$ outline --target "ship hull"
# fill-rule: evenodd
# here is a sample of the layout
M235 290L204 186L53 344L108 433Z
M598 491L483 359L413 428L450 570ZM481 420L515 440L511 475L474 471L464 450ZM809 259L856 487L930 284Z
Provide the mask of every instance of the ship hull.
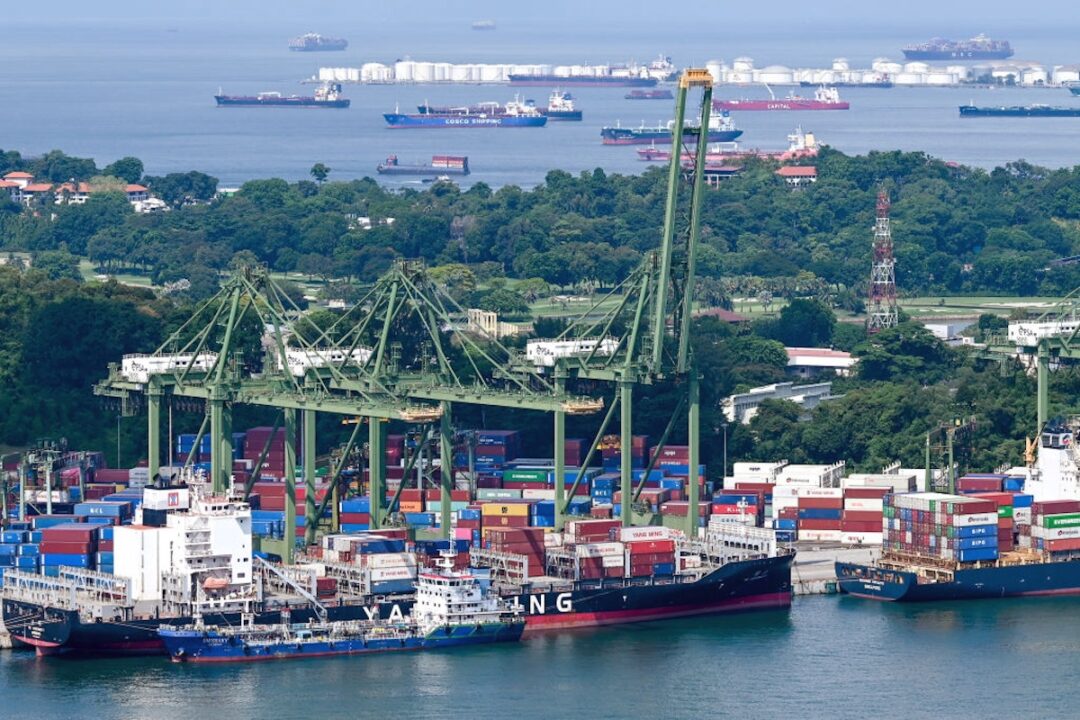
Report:
M658 81L654 78L598 76L567 76L545 75L521 75L509 74L509 81L511 85L533 87L543 86L552 87L655 87Z
M235 637L221 636L213 632L161 629L159 633L168 654L174 662L199 663L231 663L343 656L351 656L439 649L477 645L520 641L525 623L509 623L489 623L440 629L425 636L415 635L398 638L354 638L300 642L250 643Z
M385 113L384 118L390 129L474 128L508 128L543 127L549 118L541 115L533 117L507 116L439 115L424 114L412 115L393 113Z
M525 622L525 634L571 628L584 628L714 614L788 608L791 603L791 555L727 563L697 581L685 582L644 578L631 581L586 581L569 584L565 591L521 592L502 597ZM122 621L84 622L78 613L5 599L3 605L4 620L13 637L22 643L56 652L119 655L162 655L167 652L157 630L162 624L191 625L193 618L170 618ZM411 597L368 606L354 605L328 607L329 621L368 619L402 620L412 611ZM298 607L291 612L292 622L306 622L315 618L312 610ZM239 614L205 619L210 624L240 623ZM266 624L280 622L280 613L262 613L255 621Z
M851 105L847 102L826 102L804 99L783 99L779 100L722 100L713 102L713 109L732 111L736 110L745 111L811 111L834 110L847 110Z
M1027 107L1023 106L1017 107L986 107L960 106L960 117L1080 117L1080 107L1056 107L1034 106Z
M876 566L837 562L836 567L839 587L842 592L858 597L895 602L920 602L983 599L1047 595L1080 595L1080 562L1067 562L990 567L956 571L952 582L920 583L914 573L880 568Z
M603 145L628 145L660 143L671 143L671 132L666 130L637 130L614 128L605 128L601 133ZM708 142L732 142L743 134L743 130L730 130L728 131L712 131L708 133ZM696 142L697 136L688 134L683 137L690 143Z
M987 51L955 49L957 50L903 50L905 59L915 61L938 60L1002 60L1010 57L1015 53L1010 50L999 50Z
M219 95L214 97L218 107L277 107L300 108L328 108L341 109L348 108L352 102L348 99L324 100L318 100L313 97L293 97L269 98L226 96Z
M1072 95L1076 96L1080 96L1080 86L1075 86L1070 88L1070 91Z
M554 111L548 110L541 110L542 114L551 121L582 121L583 115L581 110L558 110Z
M405 165L379 165L376 169L378 174L396 176L431 176L454 175L469 175L469 170L465 168L440 168L424 165L417 165L413 166Z

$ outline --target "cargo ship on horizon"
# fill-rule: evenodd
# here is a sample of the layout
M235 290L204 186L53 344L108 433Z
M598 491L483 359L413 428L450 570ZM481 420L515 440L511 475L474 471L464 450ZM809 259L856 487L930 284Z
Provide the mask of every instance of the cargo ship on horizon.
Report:
M632 90L624 96L624 99L633 100L673 100L674 96L669 89L656 89L652 90Z
M340 38L325 37L317 33L306 33L289 41L289 47L290 51L307 52L344 51L348 45L348 41L344 39Z
M402 164L396 155L390 155L384 162L379 164L376 168L377 173L387 175L407 175L430 176L457 175L466 175L470 173L468 157L462 156L438 155L432 157L430 163L424 164Z
M349 107L351 103L349 99L343 97L341 83L325 83L315 90L312 96L283 95L279 92L273 91L259 93L253 96L243 96L225 95L219 88L219 93L214 97L218 107L276 107L299 108L325 108L344 109Z
M583 114L581 110L576 109L573 98L570 93L556 89L550 94L547 107L537 107L534 100L521 100L520 96L515 98L515 103L522 104L526 107L535 108L544 116L553 121L582 121ZM463 113L478 114L496 114L505 112L504 108L499 102L489 101L466 106L435 106L425 103L418 105L417 109L420 114L431 115L459 114Z
M960 117L1080 117L1080 106L1051 106L1043 104L1035 104L1024 106L985 106L963 105L959 107Z
M655 127L648 127L643 124L637 128L625 128L620 125L613 127L605 127L601 129L602 144L609 145L654 144L658 142L671 142L673 120L665 124L659 124ZM710 117L708 130L706 134L706 142L715 143L732 142L742 135L743 131L736 128L729 114L725 111L720 114ZM700 128L687 126L684 137L688 143L696 143L702 134Z
M417 110L427 110L412 114L396 112L386 113L383 116L390 129L437 128L456 128L543 127L549 119L536 108L518 100L514 100L500 107L497 103L485 104L480 106L456 108L433 108L421 105Z
M815 92L813 99L804 98L792 93L783 98L776 98L771 89L766 86L771 97L767 100L741 99L724 100L720 99L713 100L713 109L731 111L737 110L744 111L792 111L823 110L846 110L850 108L850 104L840 99L839 91L834 87L820 86Z
M941 38L934 38L925 43L909 45L902 48L905 58L911 60L1000 60L1010 58L1014 53L1009 41L993 40L983 34L967 40L958 42Z

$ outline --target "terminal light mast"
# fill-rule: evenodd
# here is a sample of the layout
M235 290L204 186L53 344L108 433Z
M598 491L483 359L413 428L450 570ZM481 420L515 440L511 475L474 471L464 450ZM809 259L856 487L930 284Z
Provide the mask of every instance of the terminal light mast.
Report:
M871 273L869 314L867 330L870 335L898 324L897 295L895 277L895 264L889 217L890 203L888 193L882 188L878 194L876 209L876 223L874 228L873 261Z

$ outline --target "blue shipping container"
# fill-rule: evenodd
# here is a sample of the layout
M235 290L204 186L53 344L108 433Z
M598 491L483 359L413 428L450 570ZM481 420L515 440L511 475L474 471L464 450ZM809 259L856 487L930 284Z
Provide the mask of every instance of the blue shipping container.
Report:
M66 566L82 568L87 568L91 567L91 556L87 555L69 554L49 554L41 556L43 565L48 566Z
M839 509L809 508L799 508L798 515L800 519L842 519L843 510Z
M954 537L959 538L992 537L996 539L998 532L998 528L996 524L991 525L984 525L954 528Z
M653 574L660 576L669 576L674 574L674 570L675 568L674 563L662 563L653 565Z
M957 551L957 559L961 562L972 562L997 559L998 555L997 547L992 548L983 548L967 550L961 550Z
M37 544L24 544L19 546L18 555L23 556L30 556L35 557L40 555L40 546Z

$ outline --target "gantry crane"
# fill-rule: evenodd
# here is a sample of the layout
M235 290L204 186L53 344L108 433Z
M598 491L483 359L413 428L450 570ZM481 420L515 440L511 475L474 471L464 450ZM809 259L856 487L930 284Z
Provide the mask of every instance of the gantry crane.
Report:
M636 503L657 457L652 457L640 483L633 487L631 455L633 416L633 387L671 381L680 389L677 406L658 444L664 445L682 412L686 411L689 463L687 532L692 538L697 532L699 497L700 419L699 378L694 361L690 332L694 296L696 252L700 230L713 79L706 69L687 69L679 79L661 247L646 256L641 265L625 280L571 323L553 340L529 342L526 361L547 365L559 390L572 378L614 383L616 393L582 466L587 466L619 406L620 420L622 521L625 526L633 522L632 506ZM556 526L560 526L569 506L563 487L563 458L564 424L560 413L555 412ZM701 88L700 122L687 127L686 114L689 91ZM681 160L691 141L696 141L692 167L686 169ZM571 498L581 479L580 474L570 493Z

